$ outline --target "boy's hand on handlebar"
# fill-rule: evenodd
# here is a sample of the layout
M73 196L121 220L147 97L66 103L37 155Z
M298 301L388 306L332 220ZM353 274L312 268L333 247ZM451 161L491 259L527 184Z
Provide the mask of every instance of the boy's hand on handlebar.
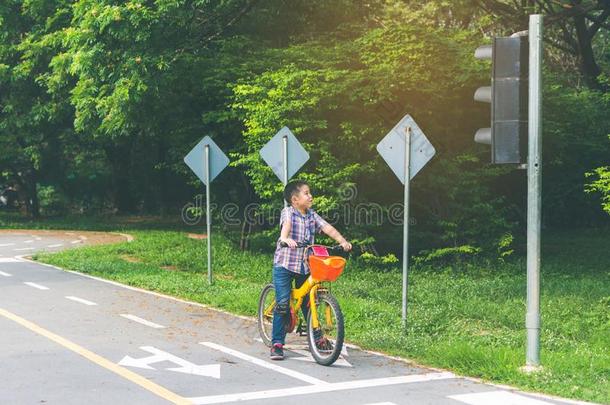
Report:
M286 239L281 239L280 242L285 243L290 248L297 248L298 245L297 242L290 238L284 238Z
M344 241L339 245L344 249L342 250L347 251L345 252L351 251L352 247L351 243L347 242L349 241Z

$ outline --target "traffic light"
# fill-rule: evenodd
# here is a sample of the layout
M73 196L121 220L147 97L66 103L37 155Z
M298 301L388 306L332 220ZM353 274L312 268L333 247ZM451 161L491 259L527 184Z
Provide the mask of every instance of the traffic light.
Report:
M491 127L479 129L475 135L475 142L491 145L491 162L497 164L516 164L527 163L528 106L528 38L523 36L514 37L498 37L493 39L493 45L480 46L475 52L475 57L479 59L492 59L492 70L491 87L482 87L476 90L474 100L491 103Z

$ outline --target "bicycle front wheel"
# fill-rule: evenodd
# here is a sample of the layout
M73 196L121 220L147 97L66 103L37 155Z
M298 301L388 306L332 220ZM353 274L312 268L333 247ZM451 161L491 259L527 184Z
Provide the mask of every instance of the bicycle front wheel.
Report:
M272 327L275 304L275 290L273 284L268 284L263 289L259 298L258 311L258 328L260 336L264 344L271 348L272 336Z
M316 331L313 327L311 311L309 311L308 322L308 342L311 353L316 362L322 365L329 366L335 362L341 353L344 339L344 319L338 302L334 296L327 292L319 292L315 303L317 311L319 327Z

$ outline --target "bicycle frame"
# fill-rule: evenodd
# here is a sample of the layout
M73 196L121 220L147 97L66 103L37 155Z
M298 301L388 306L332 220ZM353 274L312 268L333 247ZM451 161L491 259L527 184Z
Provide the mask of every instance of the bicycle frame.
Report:
M296 311L300 310L304 297L309 293L310 303L315 303L315 299L317 292L321 285L321 281L309 276L307 280L298 288L292 288L291 293L290 306ZM310 309L312 318L312 325L315 329L319 328L319 323L316 305L310 305ZM276 303L271 303L265 310L265 315L271 316Z
M311 276L309 276L302 286L297 289L291 289L291 305L296 300L294 307L296 312L300 308L303 302L304 297L309 293L310 304L310 308L312 319L312 325L315 329L319 328L319 324L317 310L315 303L315 299L317 291L320 287L321 281L315 279ZM313 305L310 303L314 303Z

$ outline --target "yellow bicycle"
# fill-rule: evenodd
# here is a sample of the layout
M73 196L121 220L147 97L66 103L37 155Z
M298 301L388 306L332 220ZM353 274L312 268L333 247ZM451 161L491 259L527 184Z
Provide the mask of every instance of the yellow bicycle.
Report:
M307 245L299 244L298 247L306 247L308 252L311 251L308 258L311 273L309 277L300 288L292 288L290 302L290 314L286 323L286 332L291 333L299 326L298 330L302 331L302 324L299 314L304 298L309 294L309 314L306 323L306 334L310 350L315 361L321 365L330 366L336 361L342 350L344 338L344 321L342 311L336 298L330 293L329 288L322 283L335 281L343 272L346 262L343 257L330 255L329 251L343 249L339 246L331 247L320 245ZM274 285L270 283L264 287L259 298L258 313L258 326L260 335L264 343L270 347L271 342L273 315L276 303ZM283 243L283 247L288 246Z

